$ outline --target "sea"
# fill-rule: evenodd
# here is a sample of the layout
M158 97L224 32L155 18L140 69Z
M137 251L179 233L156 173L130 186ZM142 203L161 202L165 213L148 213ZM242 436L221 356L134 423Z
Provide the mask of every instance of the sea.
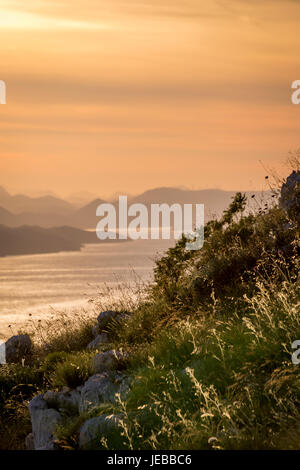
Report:
M84 245L80 251L1 257L0 262L0 340L2 341L24 329L29 322L41 320L58 312L62 311L66 312L78 309L87 309L96 308L90 300L96 298L99 293L104 293L108 290L117 292L121 285L124 289L137 284L146 284L153 279L153 269L156 259L162 255L175 242L168 240L132 240L119 242L90 244Z

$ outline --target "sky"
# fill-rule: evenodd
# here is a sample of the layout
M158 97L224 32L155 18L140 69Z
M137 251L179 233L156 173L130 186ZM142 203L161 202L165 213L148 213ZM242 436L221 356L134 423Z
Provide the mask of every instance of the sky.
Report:
M58 0L0 0L0 79L5 81L7 89L6 105L0 105L0 184L14 192L50 190L62 196L82 190L88 190L103 197L115 193L136 193L159 186L184 186L192 189L215 188L230 190L251 190L263 188L266 168L278 168L284 172L283 160L289 151L300 147L300 107L291 103L291 83L300 77L300 0Z

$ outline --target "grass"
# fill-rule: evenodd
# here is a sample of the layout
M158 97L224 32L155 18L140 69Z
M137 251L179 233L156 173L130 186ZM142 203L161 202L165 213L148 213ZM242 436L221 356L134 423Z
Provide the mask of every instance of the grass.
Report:
M43 373L38 366L32 364L24 366L17 364L15 365L2 365L0 368L0 449L4 449L11 450L24 448L24 441L27 434L31 432L31 425L28 410L28 400L39 392L40 388L43 388L44 378Z
M153 285L120 288L118 300L114 294L110 305L107 292L92 300L97 311L108 308L131 313L128 318L112 323L108 329L111 343L103 348L123 349L129 353L125 373L130 379L131 387L126 399L119 397L116 404L103 404L86 415L68 417L56 432L63 448L78 448L78 432L83 422L90 417L106 414L119 416L119 431L98 438L94 448L128 449L300 449L300 369L291 359L293 342L300 338L300 249L299 218L293 218L276 203L262 206L256 214L245 211L246 199L239 192L220 220L209 222L205 228L205 242L202 251L186 252L184 238L156 262ZM26 405L29 399L37 393L48 389L77 388L92 374L91 359L94 353L84 350L91 339L91 327L95 322L95 316L82 312L70 318L63 314L54 322L35 326L31 332L35 341L35 354L29 366L8 366L0 369L1 402L0 412L2 427L0 434L0 448L22 448L25 435L30 427ZM7 436L15 436L9 445Z
M280 448L286 438L285 447L299 446L295 439L289 443L287 437L291 426L298 428L299 420L300 380L298 367L291 362L291 343L300 333L300 293L299 289L291 295L291 285L285 284L274 300L266 286L261 285L257 296L251 299L250 312L244 317L236 316L214 322L207 320L198 324L190 320L178 324L173 330L160 334L144 354L132 358L132 372L135 371L135 381L125 405L128 415L134 417L126 423L135 449L206 449L210 448L235 449L259 449Z
M26 333L30 335L34 342L35 346L35 357L41 359L52 352L70 352L82 350L93 338L91 327L95 324L95 314L92 312L88 312L83 309L82 311L64 312L65 311L56 312L52 318L42 321L32 321L27 327Z
M128 373L134 376L133 386L126 402L120 404L119 413L125 410L129 420L123 422L123 434L135 449L196 449L221 448L228 449L251 448L273 448L280 447L283 437L287 435L290 426L296 424L299 417L297 411L300 395L299 371L291 362L291 343L300 333L299 309L300 305L300 291L286 281L275 297L270 295L269 287L261 282L258 294L249 300L249 310L247 316L241 317L240 313L228 319L225 311L223 319L208 318L197 321L191 319L180 322L168 330L157 335L152 343L132 354ZM114 449L119 444L112 441L111 445ZM124 445L121 432L119 445Z

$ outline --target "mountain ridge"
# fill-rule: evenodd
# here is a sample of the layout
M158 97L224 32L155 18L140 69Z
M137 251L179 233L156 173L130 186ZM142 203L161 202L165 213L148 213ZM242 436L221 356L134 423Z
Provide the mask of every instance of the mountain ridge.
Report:
M80 207L76 207L64 200L50 196L45 196L37 198L32 198L20 195L10 196L3 196L5 189L0 187L0 223L12 227L18 227L22 225L38 225L45 228L67 225L73 227L83 229L90 229L95 228L99 219L96 215L96 210L99 205L108 202L101 198L96 198ZM148 208L150 204L159 203L159 204L166 203L170 205L175 203L186 204L204 204L205 208L205 219L208 220L221 214L230 203L236 192L216 189L190 190L172 187L160 187L147 190L142 193L128 198L128 205L136 203L140 203L145 204ZM251 198L254 194L257 199L265 196L268 192L256 191L251 192L244 192ZM27 210L16 213L8 208L13 206L16 208L17 204L27 206ZM116 199L110 203L114 204L118 214L118 200ZM23 198L21 203L19 198Z

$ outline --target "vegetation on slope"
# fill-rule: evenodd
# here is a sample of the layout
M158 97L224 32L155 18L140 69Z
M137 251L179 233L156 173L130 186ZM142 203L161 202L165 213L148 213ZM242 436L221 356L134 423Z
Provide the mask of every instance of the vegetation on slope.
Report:
M114 405L104 405L92 411L92 416L110 412L121 416L119 432L106 437L100 436L94 448L130 449L299 449L300 435L300 366L292 362L292 343L300 338L299 212L286 210L283 203L263 206L256 214L245 214L246 199L239 192L220 220L209 222L205 228L205 244L201 251L185 251L185 239L181 240L156 263L154 282L134 307L128 319L110 326L111 343L106 348L124 349L130 353L126 373L131 379L131 389L125 401L120 400ZM65 386L73 387L85 381L89 374L90 353L83 351L89 340L90 320L78 318L71 335L68 322L42 341L42 347L37 348L38 356L29 367L7 366L0 369L1 402L1 424L6 436L20 424L20 413L24 424L23 429L28 432L28 416L24 402L41 390ZM78 432L83 418L70 414L58 431L60 443L63 448L78 448ZM20 447L23 437L22 431L13 446ZM0 447L8 446L2 432Z

